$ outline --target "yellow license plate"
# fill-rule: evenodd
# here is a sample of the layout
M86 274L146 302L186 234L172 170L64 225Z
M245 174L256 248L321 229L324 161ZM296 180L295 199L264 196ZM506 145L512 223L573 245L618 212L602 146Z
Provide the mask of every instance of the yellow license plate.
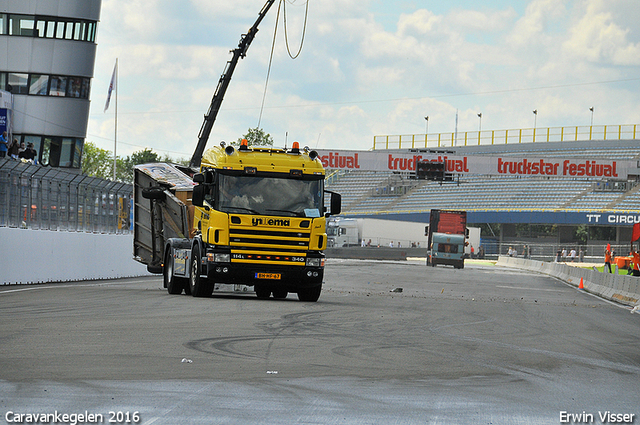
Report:
M259 279L263 279L280 280L281 278L281 274L279 273L255 273L255 278Z

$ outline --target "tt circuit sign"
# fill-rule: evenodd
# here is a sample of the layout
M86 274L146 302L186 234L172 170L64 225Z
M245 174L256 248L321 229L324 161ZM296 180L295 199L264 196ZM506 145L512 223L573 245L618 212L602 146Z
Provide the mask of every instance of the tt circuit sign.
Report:
M627 178L629 169L637 169L636 161L597 159L571 158L554 158L534 156L496 156L474 155L465 156L421 153L410 153L379 151L318 150L319 158L325 168L353 170L388 171L415 172L417 163L428 161L445 163L446 173L524 176L578 177L603 177L623 180Z

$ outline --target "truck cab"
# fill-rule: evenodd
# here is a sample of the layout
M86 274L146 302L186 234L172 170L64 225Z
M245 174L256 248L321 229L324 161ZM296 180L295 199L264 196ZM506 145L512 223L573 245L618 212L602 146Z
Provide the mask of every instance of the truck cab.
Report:
M437 264L450 265L460 269L464 268L465 248L465 235L438 233L436 232L432 234L432 244L427 253L427 264L435 267Z

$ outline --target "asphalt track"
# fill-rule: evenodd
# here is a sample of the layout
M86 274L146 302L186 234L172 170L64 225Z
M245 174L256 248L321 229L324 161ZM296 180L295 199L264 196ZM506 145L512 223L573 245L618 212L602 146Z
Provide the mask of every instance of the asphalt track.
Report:
M325 277L325 288L318 303L299 302L294 294L283 300L258 300L253 293L217 291L211 299L168 295L157 277L95 282L0 287L0 423L26 423L24 414L77 414L102 415L102 420L76 423L214 424L560 424L572 414L586 415L587 423L613 423L599 418L600 411L626 415L640 424L640 316L546 276L476 263L459 270L448 267L427 268L419 260L399 263L350 260L328 260Z

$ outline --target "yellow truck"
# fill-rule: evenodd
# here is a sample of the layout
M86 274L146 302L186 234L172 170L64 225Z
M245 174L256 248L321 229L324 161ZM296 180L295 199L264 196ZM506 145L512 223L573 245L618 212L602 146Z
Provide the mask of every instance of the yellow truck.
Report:
M324 171L315 151L300 148L296 142L291 149L278 149L270 147L249 147L245 142L237 148L223 145L205 151L199 172L189 176L190 169L166 164L148 164L136 166L134 172L134 258L147 265L149 271L163 274L165 287L170 294L189 293L194 296L211 296L216 283L252 285L258 298L284 298L295 292L301 301L318 301L322 287L327 239L326 222L328 215L340 213L341 195L327 191L330 197L325 208Z

